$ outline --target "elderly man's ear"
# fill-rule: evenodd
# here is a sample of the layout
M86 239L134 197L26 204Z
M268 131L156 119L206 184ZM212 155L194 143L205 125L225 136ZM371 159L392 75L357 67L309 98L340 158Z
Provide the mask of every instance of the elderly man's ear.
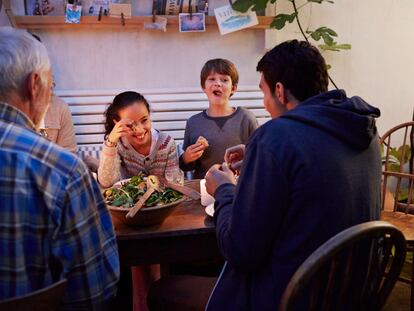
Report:
M29 100L32 101L37 98L42 91L42 88L45 87L44 83L41 78L40 74L37 72L33 72L28 75L28 76L26 80L25 91L26 91L26 95Z

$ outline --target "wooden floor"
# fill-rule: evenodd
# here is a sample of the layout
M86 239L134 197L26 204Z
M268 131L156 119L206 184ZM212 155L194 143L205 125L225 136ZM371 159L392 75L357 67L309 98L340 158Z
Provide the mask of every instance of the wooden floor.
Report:
M410 285L402 282L397 281L397 282L385 306L381 311L410 311ZM403 275L410 276L410 265L406 263L403 270Z

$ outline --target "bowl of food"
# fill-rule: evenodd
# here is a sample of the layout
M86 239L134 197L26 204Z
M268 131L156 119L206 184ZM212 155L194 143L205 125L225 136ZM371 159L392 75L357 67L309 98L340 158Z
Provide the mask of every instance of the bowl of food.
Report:
M183 194L170 188L166 187L161 184L159 188L152 193L139 210L133 217L127 217L127 215L144 194L147 192L147 176L140 174L128 179L123 180L117 183L113 187L103 191L103 195L112 216L125 224L133 226L146 226L160 224L171 214L175 207L186 199Z

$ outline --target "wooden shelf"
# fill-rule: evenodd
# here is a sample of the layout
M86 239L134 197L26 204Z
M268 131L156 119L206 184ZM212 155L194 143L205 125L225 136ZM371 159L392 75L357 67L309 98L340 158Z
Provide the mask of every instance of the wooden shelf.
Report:
M125 29L135 29L144 30L144 22L152 22L152 16L135 16L130 19L125 19L125 26L121 25L121 20L117 18L113 18L105 16L99 22L97 16L81 16L81 24L71 24L65 23L64 16L13 16L16 27L30 29L57 29L62 30L85 29L106 29L110 28ZM247 29L267 29L274 18L270 16L258 16L259 24ZM178 30L178 16L173 16L170 15L166 16L162 16L168 18L167 29L171 27ZM216 19L215 16L206 16L206 28L213 26L217 27Z

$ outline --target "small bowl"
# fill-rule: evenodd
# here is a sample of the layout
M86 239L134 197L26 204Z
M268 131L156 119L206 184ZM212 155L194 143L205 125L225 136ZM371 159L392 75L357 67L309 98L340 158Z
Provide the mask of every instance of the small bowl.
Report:
M151 207L143 207L137 212L133 218L127 218L126 215L130 210L130 208L119 207L108 205L108 207L112 216L113 217L126 224L132 226L147 226L161 224L173 211L175 207L187 199L184 195L182 198L176 201L163 205Z

